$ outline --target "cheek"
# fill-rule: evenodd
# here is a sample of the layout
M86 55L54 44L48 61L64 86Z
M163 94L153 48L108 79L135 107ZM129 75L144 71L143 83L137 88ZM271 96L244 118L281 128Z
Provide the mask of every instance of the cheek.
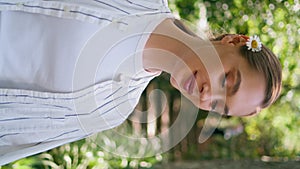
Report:
M250 86L247 90L242 90L238 92L241 92L232 97L228 97L227 102L227 103L230 108L230 113L232 113L232 115L244 116L249 114L249 113L253 112L258 108L261 103L263 99L263 92L258 91L253 88L251 90Z

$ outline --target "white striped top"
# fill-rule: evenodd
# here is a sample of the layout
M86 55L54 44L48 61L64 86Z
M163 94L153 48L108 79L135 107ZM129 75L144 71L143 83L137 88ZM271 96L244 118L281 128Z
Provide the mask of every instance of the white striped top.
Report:
M165 0L64 0L60 1L40 0L0 0L0 165L74 141L87 137L95 133L118 126L129 116L135 107L142 92L150 81L157 75L144 71L142 63L142 51L147 39L156 26L165 19L173 17L168 8Z

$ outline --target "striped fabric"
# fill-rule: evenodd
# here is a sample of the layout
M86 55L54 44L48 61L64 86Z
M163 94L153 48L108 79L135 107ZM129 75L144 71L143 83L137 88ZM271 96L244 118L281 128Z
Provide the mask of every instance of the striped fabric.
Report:
M65 94L59 93L38 92L34 91L13 89L0 89L0 96L0 157L1 164L5 163L7 158L10 159L15 156L21 156L20 152L27 153L23 155L29 155L35 151L44 151L53 147L75 140L87 137L97 132L115 127L121 124L131 112L133 108L132 106L137 104L137 99L153 76L149 76L142 79L128 79L131 81L130 86L126 86L122 82L108 81L104 82L78 92ZM11 114L15 115L12 118ZM20 145L22 148L20 151Z
M119 80L114 79L103 81L91 86L75 92L55 92L31 90L27 90L19 88L0 88L0 166L21 158L45 151L61 145L87 137L95 133L115 127L121 124L130 115L138 101L141 94L151 79L158 75L144 72L137 76L134 69L131 74L120 74ZM1 25L1 11L16 11L34 14L40 14L63 19L74 20L86 23L98 25L100 30L107 25L118 25L118 29L122 32L122 25L130 28L129 33L135 32L135 19L122 19L125 17L139 18L138 22L144 23L156 21L152 24L152 28L147 31L153 30L155 25L159 24L163 19L172 17L168 8L165 0L63 0L59 1L41 0L0 0L0 23ZM138 42L139 43L145 43L145 39ZM135 50L142 50L139 46ZM141 33L144 29L136 31ZM1 66L6 63L0 63Z
M0 10L10 10L23 11L48 15L55 16L63 18L68 18L75 19L92 23L96 23L103 24L103 21L112 22L116 19L122 17L125 15L150 14L166 13L170 13L170 10L166 6L166 0L63 0L59 1L49 0L0 0Z

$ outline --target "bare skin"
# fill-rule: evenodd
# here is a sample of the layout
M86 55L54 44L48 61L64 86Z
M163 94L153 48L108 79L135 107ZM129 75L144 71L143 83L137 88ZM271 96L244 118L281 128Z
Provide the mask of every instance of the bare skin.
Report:
M164 71L171 74L170 83L186 97L194 103L199 109L210 110L217 104L225 102L225 110L219 113L225 113L231 116L247 116L257 113L264 98L265 88L266 84L263 74L251 68L245 59L240 56L239 49L242 45L245 45L245 40L238 36L229 36L224 38L220 41L214 41L212 44L218 54L220 62L223 68L214 67L217 70L219 69L223 71L210 71L209 75L204 62L202 61L208 58L206 48L198 48L207 44L201 38L189 35L178 28L171 19L167 19L160 24L152 34L146 44L143 59L145 69L149 71ZM217 92L212 94L212 88L219 89L226 88L226 99L217 99L223 97ZM224 72L226 76L226 82L224 79Z

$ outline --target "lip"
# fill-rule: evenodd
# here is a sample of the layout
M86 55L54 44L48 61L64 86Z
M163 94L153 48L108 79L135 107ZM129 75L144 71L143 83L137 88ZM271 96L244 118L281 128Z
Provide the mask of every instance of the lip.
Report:
M196 82L196 78L195 78L197 74L197 71L195 72L187 79L183 85L184 90L186 90L188 94L192 94L193 92L193 90L195 86Z

